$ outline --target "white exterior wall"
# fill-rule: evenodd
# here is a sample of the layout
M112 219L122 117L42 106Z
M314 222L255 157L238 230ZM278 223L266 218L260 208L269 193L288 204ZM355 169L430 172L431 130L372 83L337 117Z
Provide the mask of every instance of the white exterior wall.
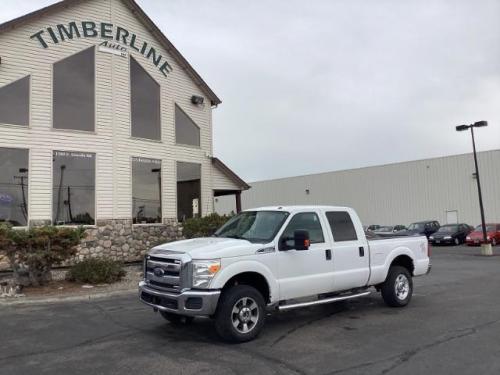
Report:
M96 154L96 219L111 219L132 218L131 158L136 157L162 159L162 180L163 218L177 218L176 189L176 160L202 164L202 211L204 215L213 211L212 165L208 155L212 155L212 125L210 100L145 27L121 0L91 0L77 4L0 34L0 47L2 62L0 66L0 87L31 74L31 118L29 128L0 123L0 147L30 149L29 188L29 220L46 220L52 218L52 150L92 152ZM133 139L130 135L130 93L129 58L99 52L97 46L102 40L98 38L76 38L55 44L46 36L50 48L43 49L36 39L31 40L30 36L40 30L60 24L67 24L72 21L108 22L126 29L155 48L173 66L173 70L166 78L151 61L129 47L128 51L161 86L161 141ZM96 46L96 125L94 133L52 128L52 64L93 45ZM176 102L201 128L201 147L180 146L175 143L174 108ZM192 94L205 97L205 106L194 106L190 101Z
M476 180L472 176L475 170L472 154L460 155L357 169L295 177L251 183L251 189L242 193L242 205L244 210L253 207L272 205L315 204L336 205L353 207L359 214L364 224L407 224L421 220L434 219L446 224L446 211L458 210L458 220L472 225L480 224L480 218ZM500 222L500 150L478 153L486 222ZM234 209L234 201L229 197L219 197L216 206L216 212L227 213ZM305 193L306 188L310 191L309 195Z

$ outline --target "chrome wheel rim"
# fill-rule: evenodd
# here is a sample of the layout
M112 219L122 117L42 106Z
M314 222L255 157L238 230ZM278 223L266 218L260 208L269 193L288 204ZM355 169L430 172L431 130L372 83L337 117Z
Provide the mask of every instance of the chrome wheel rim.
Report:
M410 286L408 278L403 274L401 274L397 276L395 283L395 289L396 297L400 300L404 300L408 297L410 290Z
M259 309L257 304L253 298L247 297L243 297L236 302L233 307L231 314L231 318L233 326L239 333L246 334L252 331L255 327L259 319Z
M455 239L455 244L458 245L459 245L460 242L458 238Z

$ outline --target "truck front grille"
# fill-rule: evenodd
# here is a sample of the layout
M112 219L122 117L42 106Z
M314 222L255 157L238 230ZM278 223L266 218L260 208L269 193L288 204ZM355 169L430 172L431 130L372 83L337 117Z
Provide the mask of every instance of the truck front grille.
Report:
M145 279L148 284L155 288L164 289L171 291L176 291L180 292L182 288L182 260L174 258L167 258L151 256L147 256L145 266Z

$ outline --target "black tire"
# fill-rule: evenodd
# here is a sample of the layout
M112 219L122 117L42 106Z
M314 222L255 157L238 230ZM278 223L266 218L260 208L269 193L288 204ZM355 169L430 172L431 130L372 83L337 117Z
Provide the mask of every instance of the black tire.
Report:
M161 316L168 321L173 325L185 325L193 323L194 317L180 315L164 311L160 311Z
M392 266L389 270L389 272L385 281L381 287L381 292L384 302L391 307L405 307L410 301L412 296L413 290L412 276L406 268L399 266ZM401 284L406 282L406 285ZM406 292L404 291L408 288Z
M456 246L460 245L461 242L459 238L457 236L454 241L454 243Z
M220 297L215 317L215 325L218 335L225 341L237 343L246 342L254 339L260 332L264 326L266 315L264 298L258 290L250 286L244 285L236 285L224 291ZM246 323L243 320L249 319ZM245 333L245 324L247 331ZM237 313L232 310L238 311Z

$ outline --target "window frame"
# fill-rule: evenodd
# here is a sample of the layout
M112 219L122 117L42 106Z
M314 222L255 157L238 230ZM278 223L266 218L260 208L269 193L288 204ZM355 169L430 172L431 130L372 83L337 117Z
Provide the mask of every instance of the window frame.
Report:
M131 196L130 200L131 206L131 215L130 215L132 222L132 226L142 227L151 226L160 226L164 225L165 212L164 214L165 205L163 203L164 193L163 195L164 185L164 163L163 159L159 158L158 159L154 158L138 156L130 156L130 179L131 183L130 188ZM142 158L160 161L160 170L161 168L160 175L161 181L160 198L161 220L159 223L134 223L133 200L133 166L134 158Z
M63 228L73 228L77 227L90 228L96 228L98 220L98 206L97 202L98 178L98 152L81 151L69 150L55 149L51 149L51 161L50 165L51 175L51 189L52 193L50 194L51 204L51 220L50 218L51 225ZM82 225L76 224L72 224L54 225L54 196L53 192L54 182L54 163L53 159L55 151L66 152L85 152L94 154L94 179L95 183L94 192L94 224L86 224Z
M32 161L31 154L32 156L31 150L30 148L18 147L5 147L1 146L0 149L9 149L24 150L28 152L28 188L26 193L28 198L27 213L27 220L26 218L27 224L23 226L16 226L12 228L14 229L24 229L29 228L30 224L31 216L30 217L31 211L30 207L31 205L31 177Z
M162 107L163 103L162 94L162 86L159 81L155 79L153 75L141 64L139 63L138 59L133 56L133 54L129 53L128 64L129 105L130 124L129 125L129 138L133 140L144 141L158 143L164 143L163 138L163 114ZM154 139L134 136L132 133L133 122L132 115L132 77L131 62L132 58L140 66L159 87L159 109L158 107L159 115L159 139Z
M296 250L292 248L283 248L282 243L285 238L284 235L292 221L296 216L303 214L312 214L316 215L319 224L322 232L323 242L318 242L310 240L310 246L324 244L328 241L325 236L325 229L321 220L321 216L318 212L312 211L303 211L301 212L297 212L293 214L289 215L288 220L281 226L283 227L278 237L278 243L277 243L279 251L283 251ZM288 237L288 241L293 238Z
M96 46L92 46L75 52L64 57L51 63L50 78L51 76L51 84L52 86L50 92L51 99L50 114L51 127L50 128L51 131L58 131L74 133L81 134L91 134L96 135L98 134L97 127L98 122L97 115L98 102L97 99L97 61L98 55ZM59 128L54 127L54 68L55 64L75 55L86 50L93 48L94 50L94 90L93 94L94 100L94 129L91 131L75 129L71 129ZM61 150L52 150L55 151L63 151Z
M17 129L21 128L22 129L31 129L32 127L32 105L31 107L32 101L32 74L28 74L14 80L9 83L3 84L0 88L7 86L12 83L16 82L27 77L29 78L28 102L28 124L26 125L3 123L0 122L0 126L7 127L13 127Z
M174 135L175 145L179 147L183 147L195 149L201 149L201 141L202 137L201 132L202 128L198 125L176 101L173 102L174 106L173 117L174 131ZM199 138L198 136L199 145L194 145L182 143L177 142L177 136L176 115L176 108L180 108L178 109L187 117L188 117L191 122L198 128L199 132Z
M339 243L356 242L360 240L360 238L355 224L353 218L349 212L345 210L325 210L324 215L325 213L326 222L327 222L330 229L330 233L332 238L333 243ZM349 218L351 223L354 230L354 233L356 237L355 239L339 240L335 238L333 229L329 219L328 216L329 213L346 213Z

